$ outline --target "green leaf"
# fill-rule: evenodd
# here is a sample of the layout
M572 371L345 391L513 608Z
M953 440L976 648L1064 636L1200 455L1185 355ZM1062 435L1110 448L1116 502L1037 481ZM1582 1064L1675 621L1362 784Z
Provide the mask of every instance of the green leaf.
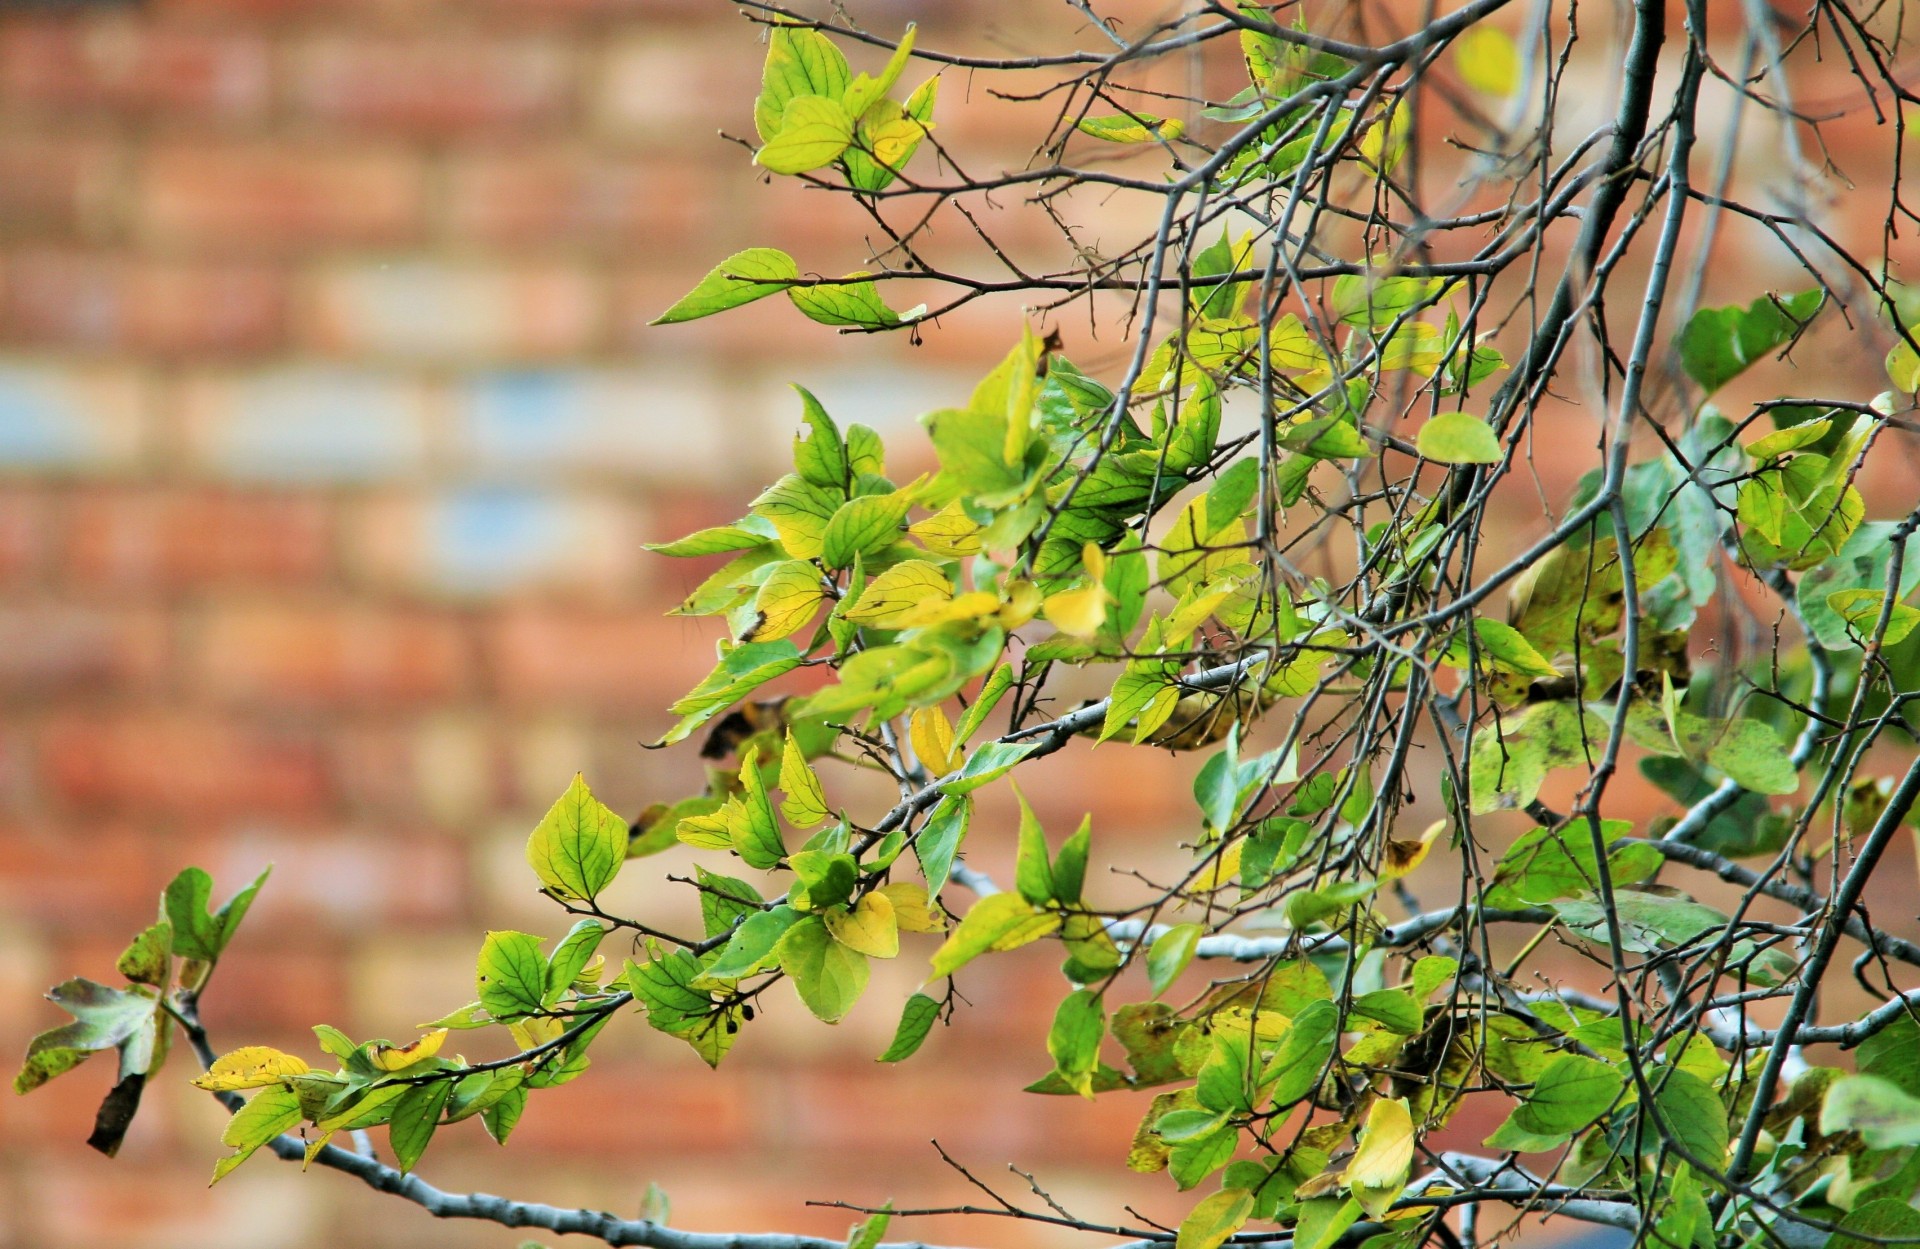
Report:
M1165 992L1192 961L1199 941L1205 930L1199 923L1187 923L1170 927L1154 941L1148 953L1147 966L1152 991L1155 998Z
M1700 310L1690 319L1677 341L1684 370L1710 394L1761 358L1789 342L1820 309L1825 295L1817 289L1784 296L1764 296L1743 309L1738 305Z
M845 442L836 425L813 394L797 384L792 386L802 399L804 419L808 428L806 434L795 438L793 444L793 459L796 472L810 484L824 488L845 491L851 483L852 476Z
M1017 894L991 894L977 901L932 958L933 975L948 976L971 959L990 950L1010 950L1026 944L1059 928L1062 916L1053 912L1042 912Z
M1827 608L1844 621L1848 629L1847 641L1856 646L1863 645L1874 633L1886 603L1885 591L1869 589L1848 589L1831 592L1826 599ZM1886 627L1880 637L1881 645L1890 647L1899 644L1920 625L1920 609L1906 604L1896 603L1888 610Z
M1839 1229L1828 1238L1824 1249L1860 1249L1920 1241L1920 1213L1904 1198L1882 1197L1861 1203L1846 1213L1839 1223Z
M496 1102L482 1110L481 1117L488 1134L498 1143L503 1145L523 1113L529 1091L522 1085L511 1089Z
M567 789L550 808L528 838L526 858L546 890L563 899L592 901L617 875L626 858L628 823L593 796L578 772Z
M74 1017L74 1022L37 1034L29 1044L23 1066L13 1082L16 1093L25 1094L77 1065L92 1054L110 1048L121 1048L124 1069L133 1048L151 1044L158 995L144 985L124 990L112 988L81 978L73 978L51 989L46 997ZM143 1073L147 1067L143 1062L135 1069Z
M232 938L272 870L269 865L248 885L214 912L208 910L213 881L206 872L196 867L189 867L178 874L165 890L162 902L171 929L172 951L176 956L210 964L216 961Z
M841 505L827 523L823 536L822 558L830 569L843 569L851 566L856 557L876 555L903 537L905 516L915 500L910 490L900 490L884 494L860 496Z
M794 175L818 169L838 159L853 139L854 119L840 99L811 95L801 95L788 99L776 134L755 153L754 163L774 173Z
M781 936L801 918L800 912L782 903L766 911L755 911L739 924L719 957L704 973L716 980L739 980L777 964L776 946Z
M303 1116L298 1096L293 1090L281 1086L261 1090L227 1121L221 1137L223 1143L235 1149L235 1153L219 1160L210 1183L216 1183L246 1160L262 1146L302 1122Z
M910 58L916 40L917 30L915 24L909 22L901 40L895 48L881 74L876 79L863 73L856 76L843 95L848 110L857 116L873 103L883 98L898 80Z
M1833 556L1806 571L1800 578L1795 591L1802 615L1821 645L1831 650L1855 646L1856 629L1829 604L1832 594L1845 590L1866 589L1878 594L1886 592L1895 525L1884 522L1870 522L1859 526ZM1920 559L1906 559L1903 564L1896 597L1904 599L1920 587Z
M890 1045L877 1061L891 1063L903 1061L916 1053L928 1035L941 1010L941 1002L924 994L916 993L909 998L904 1008L894 1037Z
M429 1082L411 1085L395 1104L389 1124L389 1137L400 1172L410 1172L423 1155L439 1123L440 1116L453 1090L453 1083L448 1080L434 1080Z
M540 938L526 933L511 931L496 931L487 933L478 960L476 978L479 1001L495 1020L507 1020L537 1013L543 1009L548 961L540 952Z
M1606 722L1572 702L1553 701L1534 704L1475 730L1470 749L1471 810L1476 814L1525 807L1533 802L1548 771L1556 768L1586 766L1597 757L1609 731Z
M116 961L116 970L128 980L165 989L170 978L171 925L164 920L137 934Z
M775 537L775 531L757 518L750 517L739 524L705 528L671 542L642 544L642 548L652 553L679 558L704 556L753 548L764 544Z
M1360 1016L1378 1021L1392 1031L1408 1036L1416 1035L1421 1029L1423 1021L1423 1009L1413 995L1403 990L1383 989L1356 996L1353 1003L1353 1011Z
M904 314L896 313L881 300L874 282L865 279L867 274L860 270L837 282L790 287L788 292L791 303L810 319L825 325L872 329L891 328L917 319L918 309Z
M1092 1079L1098 1063L1099 1046L1106 1030L1106 1015L1100 996L1091 990L1081 989L1071 993L1059 1004L1048 1035L1048 1051L1054 1061L1055 1070L1070 1088L1086 1097L1093 1097Z
M672 705L670 711L682 719L660 740L663 746L681 741L720 712L732 706L758 687L800 666L803 657L790 641L750 642L724 649L719 664L695 689Z
M773 25L762 75L762 89L754 105L754 116L757 132L763 141L771 140L780 132L788 102L799 96L814 96L843 99L851 84L851 70L842 52L819 30L783 23Z
M1045 906L1056 899L1048 848L1042 828L1018 786L1012 785L1020 810L1020 818L1018 827L1015 881L1017 892L1036 907Z
M649 324L659 325L690 321L746 304L785 289L800 275L791 257L779 249L760 247L737 252L712 269L689 293Z
M1237 1189L1224 1189L1201 1200L1180 1224L1174 1249L1217 1249L1245 1225L1252 1213L1255 1202L1251 1193Z
M562 940L548 961L543 1002L550 1006L568 989L593 956L607 931L598 921L591 919L579 920Z
M892 1214L889 1206L874 1213L850 1230L847 1249L878 1249L891 1222Z
M835 940L818 916L806 916L788 929L775 946L781 968L794 983L797 994L810 1011L823 1022L836 1023L850 1010L865 989L870 973L868 957Z
M1716 1169L1724 1164L1729 1141L1728 1111L1717 1092L1701 1077L1678 1067L1654 1067L1647 1072L1648 1080L1654 1091L1654 1108L1665 1132L1700 1165Z
M1436 414L1420 428L1417 437L1417 449L1422 457L1436 462L1450 464L1492 464L1500 462L1503 456L1501 444L1491 427L1481 418L1465 412L1455 412Z
M973 802L970 796L949 794L940 802L913 842L920 862L929 896L937 896L947 882L955 856L966 835L972 814Z
M995 741L986 744L970 755L958 773L944 783L944 792L950 795L967 794L1004 775L1036 748L1036 741L1014 743Z
M1559 1055L1541 1074L1532 1091L1507 1119L1522 1131L1543 1136L1566 1136L1585 1128L1610 1110L1625 1088L1625 1075L1613 1065L1579 1055Z
M1271 1085L1270 1095L1276 1108L1284 1108L1304 1099L1317 1087L1336 1046L1340 1027L1340 1010L1330 999L1309 1002L1293 1016L1291 1025L1263 1073L1262 1083Z
M1551 679L1560 676L1560 671L1534 648L1524 635L1506 623L1476 616L1473 626L1480 649L1499 669L1520 675Z
M1820 1131L1827 1135L1849 1130L1858 1132L1870 1149L1889 1149L1920 1144L1920 1100L1893 1083L1876 1076L1862 1075L1841 1077L1828 1089L1820 1117Z
M1623 948L1635 953L1653 953L1666 946L1682 946L1726 925L1727 917L1714 909L1681 897L1619 889L1615 893L1615 914ZM1551 904L1563 924L1576 933L1603 946L1609 940L1605 909L1598 903L1589 901L1566 901Z

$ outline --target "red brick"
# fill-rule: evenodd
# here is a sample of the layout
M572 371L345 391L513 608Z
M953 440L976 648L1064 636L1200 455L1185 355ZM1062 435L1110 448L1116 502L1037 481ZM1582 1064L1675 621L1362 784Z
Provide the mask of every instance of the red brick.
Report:
M277 602L261 602L215 606L194 631L191 666L204 693L263 704L386 705L455 697L467 689L472 676L472 657L461 623L450 615Z
M720 212L717 172L708 163L696 161L647 161L608 157L583 150L506 148L463 154L453 163L449 197L452 232L459 238L489 245L559 244L601 246L635 244L663 247L676 239L698 236Z
M0 697L61 697L132 690L157 685L170 661L165 617L154 608L100 607L51 602L25 603L16 600L0 606Z
M50 19L10 23L0 30L0 99L12 107L65 114L75 110L102 109L145 116L161 113L242 121L261 116L270 102L269 46L259 35L239 31L174 28L117 17L102 19Z
M142 232L156 242L238 250L269 248L309 248L329 244L399 244L417 237L421 227L425 191L422 166L405 151L385 146L342 146L281 139L271 143L218 144L175 142L156 146L145 155L138 184Z
M295 62L290 95L297 110L317 119L380 129L438 132L478 128L527 127L560 120L569 103L571 74L565 50L557 43L525 38L490 40L443 36L399 39L357 36L322 36L299 50Z
M101 137L18 132L0 135L0 230L10 235L43 238L49 236L99 236L111 230L121 212L121 154L116 144Z
M147 488L81 492L65 500L66 520L60 535L59 556L61 573L75 583L123 588L182 589L224 584L309 582L324 576L332 566L332 519L328 505L318 497L258 492L194 491ZM0 503L0 536L5 534L5 505Z
M184 712L145 712L106 716L65 713L43 728L39 741L42 776L50 796L87 811L118 811L148 819L171 816L303 814L326 806L331 789L318 736L279 725Z
M0 491L0 585L15 586L28 582L41 572L52 541L51 503L47 492L35 489L10 488Z
M648 732L656 735L668 726L663 707L693 686L714 665L710 625L659 616L657 607L621 612L531 605L506 609L490 626L487 634L488 662L500 695L514 703L647 713Z
M279 344L286 313L286 279L278 271L260 264L175 262L123 255L34 251L9 256L0 331L10 341L66 347L205 354L265 351Z
M741 1147L751 1139L756 1102L749 1084L739 1076L707 1070L685 1045L678 1042L681 1053L662 1052L657 1063L596 1062L592 1082L576 1081L545 1092L534 1112L525 1116L515 1133L515 1144L529 1152L594 1157L644 1157L672 1141L674 1150L709 1153ZM607 1106L644 1106L644 1114L608 1114ZM679 1078L661 1078L668 1071Z
M72 828L48 823L0 823L0 900L7 915L21 917L35 926L62 930L113 928L148 921L169 870L164 842L143 825L122 821L99 821L88 825L85 854L77 853ZM84 968L54 968L55 977ZM74 906L75 899L85 899L85 906Z

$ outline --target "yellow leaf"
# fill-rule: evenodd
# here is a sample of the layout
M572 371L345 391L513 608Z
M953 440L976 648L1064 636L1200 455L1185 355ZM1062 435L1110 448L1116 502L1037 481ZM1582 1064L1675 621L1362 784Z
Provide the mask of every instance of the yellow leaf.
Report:
M1366 162L1380 172L1390 174L1405 151L1411 124L1411 111L1407 106L1394 107L1388 120L1371 124L1360 141L1360 153Z
M828 910L823 917L828 931L839 943L862 954L883 958L893 958L899 951L898 926L892 902L883 892L875 891L867 894L850 910Z
M553 1041L563 1034L567 1025L564 1019L548 1016L535 1016L513 1021L508 1026L512 1038L522 1051L532 1050Z
M784 796L779 809L788 822L799 828L811 827L827 818L830 814L817 774L807 761L789 729L786 735L779 784Z
M787 637L801 629L815 616L826 596L819 571L810 561L790 560L775 566L757 593L755 600L757 622L742 636L741 641L771 642Z
M952 598L953 586L933 563L920 560L908 560L889 568L872 579L857 601L843 612L844 617L855 624L883 628L898 628L897 619L933 601L942 602Z
M1503 30L1483 24L1474 26L1455 41L1453 48L1456 69L1464 83L1472 89L1486 94L1503 97L1511 96L1520 86L1521 60L1513 39Z
M281 1083L286 1077L305 1074L312 1070L304 1060L269 1047L253 1046L234 1050L216 1060L203 1075L192 1081L193 1085L205 1090L219 1092L259 1088Z
M1211 891L1232 883L1238 879L1244 844L1244 840L1236 840L1218 853L1198 872L1194 887L1201 891Z
M1376 1099L1369 1109L1367 1120L1360 1132L1355 1152L1346 1169L1346 1180L1355 1199L1371 1217L1379 1217L1404 1190L1414 1155L1413 1123L1407 1101L1403 1099Z
M1416 841L1390 840L1387 844L1379 875L1383 881L1391 881L1406 876L1419 866L1448 825L1445 819L1433 822Z
M318 1135L307 1143L302 1169L306 1170L317 1156L330 1142L331 1138L335 1133L331 1131L326 1131Z
M926 627L955 620L973 619L991 614L999 609L1000 603L996 596L986 591L974 591L946 600L931 598L920 606L900 613L882 627L897 629Z
M901 881L890 884L878 890L892 904L897 925L903 931L922 933L936 933L945 931L947 918L943 910L930 900L924 886L918 883Z
M1216 1249L1244 1226L1251 1214L1255 1203L1253 1195L1245 1190L1229 1188L1203 1198L1182 1222L1178 1231L1175 1249Z
M1045 600L1044 609L1047 619L1061 631L1076 637L1086 638L1095 635L1106 618L1106 602L1107 592L1104 587L1096 584L1088 587L1056 593Z
M872 155L877 163L890 169L898 170L912 154L931 126L910 118L902 117L885 122L874 129L868 137Z
M959 765L954 756L954 730L946 714L937 705L915 709L909 719L909 740L920 763L934 776L945 776Z
M1004 606L999 610L998 623L1005 629L1012 630L1030 622L1039 611L1042 603L1042 593L1031 581L1019 580L1007 587L1007 596Z
M955 501L932 516L910 526L908 532L934 554L949 558L968 558L979 553L981 547L980 536L985 528L967 517L959 502Z
M368 1052L369 1059L374 1066L384 1071L396 1072L436 1055L447 1037L449 1029L443 1027L427 1033L415 1041L405 1046L375 1045Z

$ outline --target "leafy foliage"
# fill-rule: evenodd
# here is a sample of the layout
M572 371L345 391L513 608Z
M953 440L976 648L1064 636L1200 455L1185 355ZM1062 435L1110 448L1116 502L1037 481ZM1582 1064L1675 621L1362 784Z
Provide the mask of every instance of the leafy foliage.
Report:
M1706 51L1683 40L1671 112L1650 112L1662 6L1640 3L1610 143L1554 159L1481 111L1533 89L1552 108L1568 68L1461 6L1392 44L1359 44L1248 4L1209 6L1117 52L998 67L1079 67L1033 171L970 184L933 139L939 76L899 92L918 47L765 8L767 51L754 111L756 170L846 194L887 226L892 246L842 278L817 277L766 245L728 256L655 323L693 321L781 292L806 319L849 333L908 332L1000 288L1049 294L972 392L921 418L934 470L905 481L876 429L842 422L800 387L791 465L727 523L653 546L662 557L707 561L676 614L715 622L715 666L670 708L661 748L704 734L705 788L661 800L630 826L576 778L528 837L531 876L573 924L563 935L490 931L476 954L475 997L400 1043L315 1028L324 1061L252 1045L214 1056L196 1083L235 1109L215 1179L298 1127L316 1158L333 1134L383 1126L400 1173L464 1118L504 1143L535 1093L584 1076L598 1035L636 1013L717 1068L789 981L801 1010L836 1025L873 990L876 959L913 966L884 1064L915 1059L940 1023L962 1025L980 963L1053 954L1063 977L1030 1092L1083 1097L1155 1089L1125 1161L1197 1195L1177 1229L1127 1229L1189 1249L1286 1236L1300 1249L1458 1244L1450 1212L1503 1201L1642 1230L1667 1247L1911 1238L1920 1179L1920 1077L1909 978L1920 953L1859 904L1920 792L1912 704L1920 685L1920 563L1906 549L1919 524L1863 489L1867 459L1914 428L1901 395L1920 386L1909 327L1883 361L1891 391L1818 397L1786 392L1794 356L1844 314L1920 322L1915 298L1866 263L1811 270L1807 288L1694 311L1673 270L1686 215L1708 206L1779 230L1783 218L1689 191ZM118 962L125 988L72 979L50 995L75 1021L35 1037L15 1087L24 1093L108 1048L121 1062L93 1143L112 1152L178 1025L205 1051L194 1004L262 882L210 912L211 881L189 868ZM1075 239L1075 268L1036 278L960 210L1009 280L943 272L891 207L1032 185L1043 208L1086 186L1156 197L1154 236L1112 260ZM1091 748L1194 754L1189 822L1165 831L1174 867L1108 863L1095 812L1062 837L1020 784L1048 754ZM1417 106L1445 49L1460 83L1442 117L1475 136L1459 176L1507 207L1467 212L1424 191ZM700 931L617 912L624 864L675 845L694 855ZM1223 40L1234 93L1137 110L1128 64ZM1599 396L1599 461L1566 497L1529 485L1535 454L1573 455L1553 393ZM1127 294L1125 366L1065 351L1061 304ZM1861 1011L1819 992L1843 950L1878 1001ZM1495 1126L1477 1155L1438 1152L1468 1099ZM1650 288L1625 314L1601 297L1638 248ZM898 280L957 290L949 304L896 311L882 290ZM997 884L968 862L984 838L1013 853L1013 878ZM510 1056L477 1062L444 1051L451 1032L481 1032ZM851 768L885 772L898 802L862 810ZM846 49L864 40L889 50L877 73L855 73ZM1708 398L1775 388L1738 421ZM891 1206L855 1228L850 1249L877 1249ZM1778 48L1750 43L1749 73L1775 76ZM1508 534L1516 480L1537 528ZM1151 178L1105 172L1104 161L1151 163ZM1012 826L979 815L1009 794ZM1570 254L1546 232L1577 219Z

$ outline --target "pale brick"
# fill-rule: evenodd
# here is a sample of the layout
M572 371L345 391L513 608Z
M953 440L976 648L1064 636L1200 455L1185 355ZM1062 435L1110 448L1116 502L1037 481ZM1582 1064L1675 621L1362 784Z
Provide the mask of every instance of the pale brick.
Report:
M141 374L126 368L0 363L0 474L83 472L117 473L140 465L151 444L152 406L149 381Z
M347 535L350 566L378 586L466 597L485 597L541 591L564 591L595 597L617 597L636 585L646 526L634 508L612 497L512 488L475 487L423 496L392 496L367 502L354 513Z
M547 264L510 267L410 260L356 264L331 268L317 277L311 295L312 316L301 336L312 347L329 355L450 361L551 358L579 354L595 345L602 323L602 297L597 283L581 267Z
M697 145L712 152L715 129L753 139L752 102L758 92L759 58L722 42L643 26L610 46L604 54L594 105L595 118L608 133L657 147L669 144ZM741 152L742 178L747 156Z
M396 479L419 472L428 460L431 393L424 382L365 370L295 367L243 373L202 374L189 380L182 390L182 435L189 458L206 472L236 480L267 482L363 482Z
M580 475L692 483L735 481L774 467L778 451L741 419L721 379L683 365L650 369L591 369L484 373L462 382L453 390L451 410L455 454L467 469L485 477L524 478L535 475L575 481Z
M586 148L542 146L497 147L461 154L452 162L449 198L450 228L456 237L491 246L554 245L661 250L707 229L724 214L719 173L704 159L614 157Z

